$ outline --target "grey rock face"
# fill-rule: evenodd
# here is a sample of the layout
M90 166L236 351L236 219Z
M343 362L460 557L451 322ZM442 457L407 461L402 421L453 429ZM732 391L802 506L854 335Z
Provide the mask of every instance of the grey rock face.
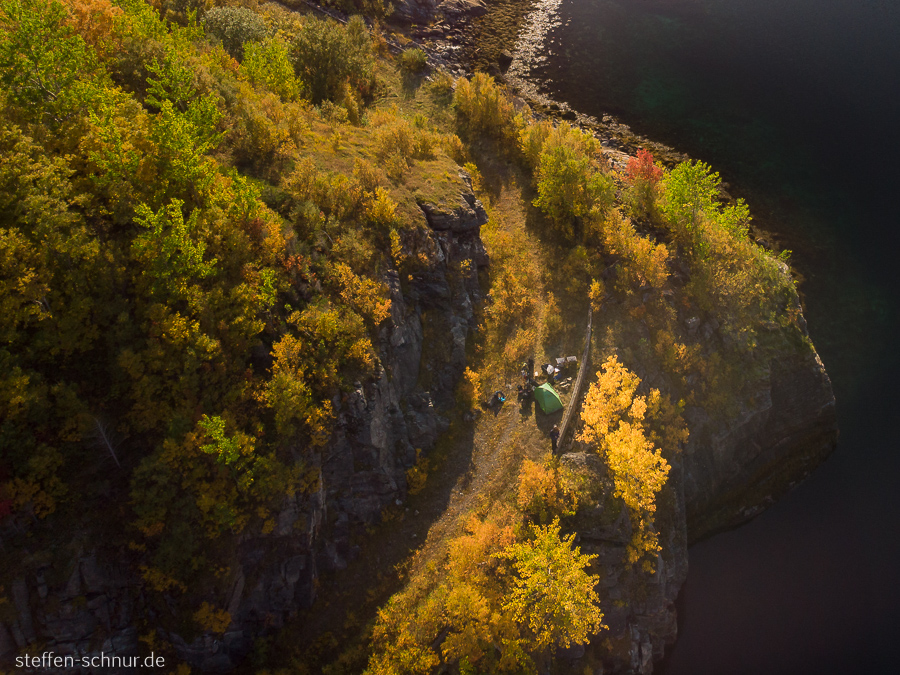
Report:
M476 230L487 221L487 214L482 204L471 191L463 191L447 204L438 204L420 203L419 205L426 217L429 226L436 231L450 230L451 232L458 233Z
M487 12L487 8L484 0L444 0L438 6L439 11L445 16L450 17L457 17L466 15L473 16L481 16Z
M737 420L724 427L714 427L707 421L691 426L691 438L685 453L685 477L684 486L689 537L693 542L751 519L807 475L833 451L837 438L837 424L835 402L829 378L817 354L811 350L805 353L776 359L769 363L766 376L758 383L757 390Z
M413 23L425 24L434 16L437 0L402 0L395 5L394 16L399 19Z

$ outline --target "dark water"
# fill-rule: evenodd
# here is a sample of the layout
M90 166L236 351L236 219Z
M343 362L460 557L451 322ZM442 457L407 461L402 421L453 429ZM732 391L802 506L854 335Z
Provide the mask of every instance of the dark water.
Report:
M838 450L809 481L749 525L693 547L681 609L681 637L666 666L666 675L814 673L890 673L900 670L900 406L900 367L896 340L900 296L900 1L878 0L563 0L558 12L561 24L550 32L546 47L553 55L536 75L554 96L587 113L613 112L636 130L711 163L750 204L759 224L778 233L779 243L794 251L793 264L805 279L801 286L812 336L835 385L841 434Z

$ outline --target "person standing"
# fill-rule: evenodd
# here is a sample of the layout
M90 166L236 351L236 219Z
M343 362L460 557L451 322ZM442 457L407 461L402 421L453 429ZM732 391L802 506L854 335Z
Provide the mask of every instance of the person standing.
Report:
M549 434L552 442L552 451L555 453L557 449L560 432L558 425L554 425L552 429Z

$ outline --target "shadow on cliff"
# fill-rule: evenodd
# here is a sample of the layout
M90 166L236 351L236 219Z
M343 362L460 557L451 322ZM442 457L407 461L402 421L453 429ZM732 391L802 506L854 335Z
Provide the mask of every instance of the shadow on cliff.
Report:
M344 568L323 573L320 577L316 601L309 609L298 614L292 625L287 627L283 641L313 673L332 662L343 652L342 661L354 654L364 654L366 649L357 649L368 643L370 624L379 609L406 581L412 556L427 539L429 530L447 511L454 492L462 492L472 478L475 420L457 418L439 439L434 449L425 457L428 477L423 487L400 504L395 502L383 509L381 522L373 526L356 528L353 538L359 554ZM363 669L366 664L363 660L359 665Z

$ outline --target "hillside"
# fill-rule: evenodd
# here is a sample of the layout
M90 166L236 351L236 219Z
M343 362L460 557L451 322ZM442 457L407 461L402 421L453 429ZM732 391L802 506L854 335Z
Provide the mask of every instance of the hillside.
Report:
M485 74L459 80L431 67L414 46L393 55L381 27L354 16L345 25L278 5L206 6L136 0L4 0L0 6L0 317L0 658L4 664L48 650L73 659L162 653L166 672L478 672L595 666L646 672L675 634L673 602L686 572L687 542L750 517L815 465L834 445L831 387L808 337L788 265L749 239L747 205L721 200L718 176L698 161L663 170L646 151L622 164L585 130L539 118ZM592 311L590 386L576 392L571 369L559 390L582 409L560 455L550 452L549 432L559 419L515 398L522 362L582 353L589 307ZM486 405L495 390L506 393L504 406Z

